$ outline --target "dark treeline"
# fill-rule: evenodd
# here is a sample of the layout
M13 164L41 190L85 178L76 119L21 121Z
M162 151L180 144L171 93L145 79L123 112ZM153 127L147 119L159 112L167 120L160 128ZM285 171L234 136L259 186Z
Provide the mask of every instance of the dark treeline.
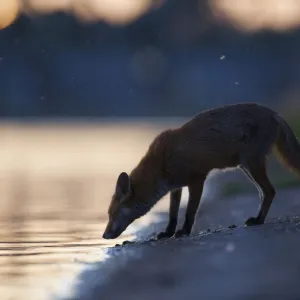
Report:
M11 26L0 32L0 117L62 117L83 116L87 117L108 116L182 116L193 114L204 108L225 103L255 101L275 104L281 101L294 101L300 94L298 83L300 79L300 30L278 33L270 31L247 34L230 27L230 24L219 24L213 19L207 1L203 1L199 10L197 0L189 1L174 0L168 2L160 8L150 12L127 26L113 26L100 22L87 24L79 21L71 15L61 13L39 16L29 16L23 15Z

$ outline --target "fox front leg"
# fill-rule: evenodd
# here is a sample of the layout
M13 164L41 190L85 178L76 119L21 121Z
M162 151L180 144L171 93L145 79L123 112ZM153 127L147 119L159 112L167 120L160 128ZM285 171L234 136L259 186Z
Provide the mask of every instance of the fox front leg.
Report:
M193 227L196 215L200 202L200 201L202 194L204 182L205 179L201 179L199 183L199 181L193 184L188 186L189 192L189 199L186 211L184 224L181 230L179 230L175 233L175 237L189 236L191 234L192 228Z
M178 188L180 189L173 190L171 191L170 196L169 216L169 221L165 231L158 234L157 237L159 239L168 238L172 237L175 233L178 219L178 213L180 206L182 192L182 188Z

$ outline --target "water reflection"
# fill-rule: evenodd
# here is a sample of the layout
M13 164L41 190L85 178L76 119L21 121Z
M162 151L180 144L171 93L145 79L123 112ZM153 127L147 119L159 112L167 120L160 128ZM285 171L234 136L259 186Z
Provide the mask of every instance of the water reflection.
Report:
M78 262L86 262L100 259L98 254L94 257L90 254L91 249L103 246L100 234L103 229L105 218L104 214L97 216L91 212L80 213L85 199L82 193L82 184L77 183L76 196L69 191L74 182L62 182L56 187L67 191L68 196L62 197L61 206L56 206L46 214L31 213L30 209L37 211L39 210L30 204L30 187L23 176L17 176L13 179L12 192L9 201L9 206L7 218L1 221L0 263L1 295L5 295L5 299L18 299L25 294L26 298L37 299L47 298L49 290L54 290L59 276L64 277L78 271L80 266ZM72 195L75 201L69 200Z
M171 124L158 125L157 120L154 127L150 123L138 125L134 124L118 125L103 124L89 125L41 125L37 126L33 124L0 126L0 134L5 141L4 146L0 151L0 192L1 196L0 229L0 289L1 299L49 299L54 292L63 287L65 278L73 278L81 269L83 264L87 264L104 258L103 246L110 246L130 238L134 227L130 228L119 240L107 241L100 238L106 224L106 211L116 177L120 171L131 169L147 148L149 143L158 132Z

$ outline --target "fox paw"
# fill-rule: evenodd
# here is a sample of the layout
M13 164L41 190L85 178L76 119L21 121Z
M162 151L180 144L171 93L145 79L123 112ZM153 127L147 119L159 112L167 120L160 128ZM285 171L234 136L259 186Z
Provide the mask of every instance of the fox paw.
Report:
M189 231L182 229L180 230L178 230L175 234L175 236L176 238L181 237L188 236L190 235L190 231Z
M174 232L172 232L164 231L166 232L162 232L157 235L157 239L166 239L172 237L174 234Z
M248 219L245 223L246 226L251 226L260 225L264 223L264 222L258 219L259 218L252 217Z

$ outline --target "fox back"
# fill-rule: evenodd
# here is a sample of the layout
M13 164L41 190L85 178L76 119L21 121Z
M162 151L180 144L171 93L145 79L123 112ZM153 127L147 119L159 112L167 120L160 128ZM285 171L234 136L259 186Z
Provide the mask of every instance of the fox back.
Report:
M242 104L230 105L205 111L199 114L181 127L169 132L169 141L166 145L166 153L168 153L165 162L165 170L172 169L173 173L175 168L180 174L190 173L190 175L200 172L204 174L213 169L219 169L235 167L240 164L241 159L256 156L260 154L264 155L270 151L278 133L278 125L274 117L276 113L268 108L255 104ZM156 142L160 142L159 138Z

